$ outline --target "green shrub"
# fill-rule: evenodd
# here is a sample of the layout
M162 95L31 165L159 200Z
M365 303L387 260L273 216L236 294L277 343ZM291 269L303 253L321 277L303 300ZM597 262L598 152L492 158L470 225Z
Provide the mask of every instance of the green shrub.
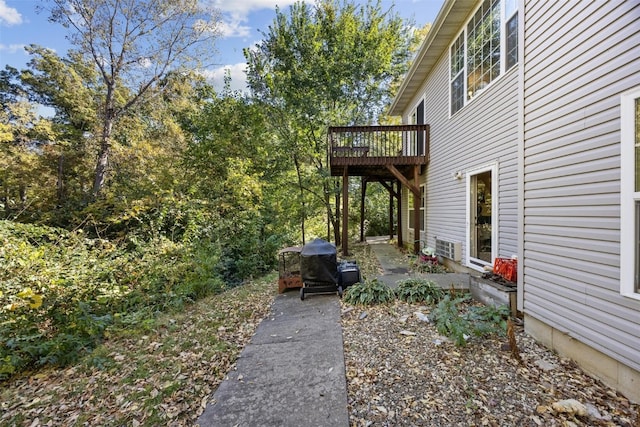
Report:
M396 294L399 299L411 303L425 303L431 305L438 303L444 296L444 291L436 284L432 281L421 279L410 278L399 282Z
M395 299L394 291L385 283L377 279L373 279L352 285L346 289L343 298L347 303L354 305L370 305L387 303Z
M507 327L507 320L510 314L508 306L504 305L499 306L485 305L480 306L472 306L467 313L466 316L474 325L474 334L477 336L481 336L493 334L505 335Z
M505 306L496 307L490 306L471 306L464 312L460 311L461 306L467 303L472 298L468 295L454 298L447 294L438 304L431 313L431 318L440 334L445 335L452 339L457 346L465 346L468 340L472 337L480 337L496 333L503 334L506 330L506 320L509 314L509 309Z
M0 381L25 369L46 364L64 365L73 362L96 347L102 340L107 328L145 326L159 312L181 309L185 304L222 290L226 287L219 274L220 249L217 243L202 239L191 242L176 242L161 237L148 241L129 239L118 245L106 240L86 238L82 232L70 232L54 228L0 221Z
M459 307L460 304L468 301L469 297L467 296L457 298L453 298L447 294L432 311L430 316L432 321L436 326L438 332L452 339L457 346L465 346L467 340L471 335L472 326L468 320L460 314Z

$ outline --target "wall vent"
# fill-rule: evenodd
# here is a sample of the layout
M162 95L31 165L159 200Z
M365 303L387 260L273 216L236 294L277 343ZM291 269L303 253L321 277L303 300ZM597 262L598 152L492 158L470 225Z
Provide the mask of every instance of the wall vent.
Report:
M448 241L436 238L436 255L448 258L454 261L459 262L461 261L461 243Z

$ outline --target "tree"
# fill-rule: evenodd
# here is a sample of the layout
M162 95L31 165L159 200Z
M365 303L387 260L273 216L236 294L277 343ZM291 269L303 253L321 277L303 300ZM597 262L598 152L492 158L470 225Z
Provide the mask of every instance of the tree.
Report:
M272 115L271 122L285 142L298 176L299 203L312 208L318 203L325 208L329 219L333 225L336 242L340 241L339 214L332 209L331 194L335 195L339 207L339 193L326 172L326 130L329 125L371 124L376 122L390 99L391 83L405 73L412 40L410 27L392 10L382 11L379 1L359 6L347 0L321 0L315 7L299 2L290 7L288 16L277 9L275 19L263 41L245 52L248 64L248 82L255 100L267 105ZM304 209L301 221L303 228L306 214Z
M42 167L41 153L45 151L48 143L55 139L55 133L48 119L37 117L35 106L24 99L17 99L3 105L0 115L0 204L3 208L2 216L6 218L13 218L22 216L31 202L28 199L28 189L33 188L39 188L38 184L52 179ZM34 212L40 212L49 199L43 192L38 192L38 205L34 208Z
M212 50L212 43L217 36L217 12L202 8L197 0L49 0L52 5L50 20L73 30L69 38L80 54L89 58L96 66L103 84L98 155L93 186L93 196L97 197L105 184L113 142L112 136L115 123L153 87L157 93L162 92L163 77L172 71L180 69L196 69Z

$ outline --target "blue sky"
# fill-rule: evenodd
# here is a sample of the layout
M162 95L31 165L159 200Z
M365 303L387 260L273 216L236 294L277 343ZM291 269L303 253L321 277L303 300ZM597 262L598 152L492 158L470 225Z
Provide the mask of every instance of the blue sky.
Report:
M222 35L216 44L216 52L214 58L214 65L205 70L206 74L216 86L220 88L225 69L230 69L232 77L234 89L244 89L244 63L243 48L251 46L261 39L261 31L267 31L275 16L275 5L285 12L296 0L210 0L223 14ZM0 68L4 69L7 64L19 69L24 67L29 59L23 47L32 43L55 50L59 55L64 56L69 47L64 35L68 34L62 26L48 22L48 12L36 13L36 7L47 3L41 0L0 0ZM444 0L383 0L382 5L385 10L394 5L395 10L404 18L412 19L418 27L435 20Z

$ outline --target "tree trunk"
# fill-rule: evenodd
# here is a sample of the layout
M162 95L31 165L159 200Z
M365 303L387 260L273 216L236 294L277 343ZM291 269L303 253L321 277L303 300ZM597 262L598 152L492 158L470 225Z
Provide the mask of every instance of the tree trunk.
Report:
M338 181L334 180L335 185L336 187L334 192L335 196L335 214L332 218L332 222L334 231L334 236L336 247L341 246L341 226L340 222L341 216L341 192Z
M116 116L116 111L114 107L114 83L107 81L107 92L105 98L104 120L101 138L100 148L97 161L93 189L93 195L94 199L98 197L105 183L108 170L108 165L111 147L111 138L113 126Z
M57 192L58 206L62 206L64 201L64 188L63 169L64 155L60 154L58 161L57 186Z
M95 178L93 188L93 193L94 199L98 197L104 185L106 178L111 145L110 137L113 123L113 119L107 119L104 124L104 128L101 141L95 173Z
M27 206L27 189L26 185L22 184L20 184L19 189L19 194L21 205L21 210L25 210Z
M306 206L304 198L304 189L301 175L300 164L297 155L294 155L294 162L296 170L299 188L300 192L301 214L301 229L302 245L306 244L305 228L306 212Z

